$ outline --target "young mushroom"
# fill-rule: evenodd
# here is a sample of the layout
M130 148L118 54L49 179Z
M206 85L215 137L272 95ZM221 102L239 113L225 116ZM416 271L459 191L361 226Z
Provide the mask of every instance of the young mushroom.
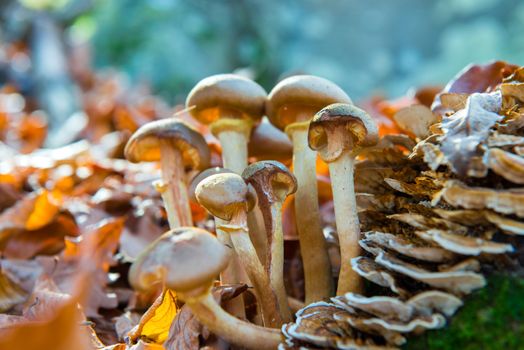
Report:
M276 349L281 341L280 330L260 327L238 319L225 312L212 296L211 289L216 277L227 265L229 261L228 251L215 237L205 230L192 227L181 227L167 232L150 245L137 259L132 265L129 272L129 282L137 290L149 291L154 283L163 282L166 287L176 291L178 297L186 303L198 320L214 334L239 347L250 349Z
M191 115L201 123L210 125L210 129L214 136L218 138L222 147L223 167L231 170L240 175L247 165L247 145L252 128L264 114L264 106L267 95L263 88L253 81L233 74L221 74L208 77L202 80L192 89L187 98L186 107L195 107L190 110Z
M337 288L337 295L343 295L348 292L360 292L362 288L362 282L358 274L352 270L350 261L359 255L360 249L358 242L360 238L360 227L358 219L353 177L355 158L363 148L375 145L378 141L378 130L375 121L364 111L351 104L336 103L324 108L316 114L310 124L308 138L311 149L318 151L321 159L328 163L333 192L336 226L339 238L342 263Z
M247 225L247 212L253 208L256 200L256 194L251 191L240 175L225 173L210 176L200 182L197 187L195 192L198 202L213 215L227 222L222 224L217 228L229 233L232 243L247 274L254 287L255 294L260 306L265 326L274 328L282 326L282 319L280 315L276 296L271 287L269 279L249 237Z
M284 238L282 226L282 205L287 196L296 192L296 180L292 173L281 163L274 161L261 161L249 165L244 171L242 175L246 182L254 188L257 194L258 203L264 217L269 249L267 250L266 269L271 285L277 296L281 313L284 321L288 322L292 321L292 315L288 304L287 295L284 284Z
M303 260L305 279L305 298L307 304L332 296L333 282L326 242L322 231L319 208L316 172L316 152L308 148L308 132L309 122L318 111L327 105L338 102L351 103L351 99L335 84L325 79L313 76L301 75L285 79L276 85L269 95L266 104L266 112L271 122L280 129L285 131L291 139L293 144L293 169L299 186L295 195L295 208L298 232L300 241L300 250Z
M222 284L235 284L240 283L249 284L249 280L243 267L234 249L229 233L219 228L227 222L215 216L214 217L216 235L220 243L230 250L230 263L220 272L220 280ZM193 178L189 188L189 192L192 200L197 202L196 193L195 195L196 188L201 181L212 175L226 173L232 173L230 170L218 167L213 167L203 171ZM226 306L227 311L240 318L245 318L245 307L243 298L235 298L230 300Z
M187 189L185 168L200 169L208 168L210 161L210 152L207 144L203 136L179 119L173 118L166 118L147 123L138 129L131 137L125 147L125 156L130 162L153 161L159 161L161 165L162 181L157 187L160 191L164 200L170 228L193 225Z

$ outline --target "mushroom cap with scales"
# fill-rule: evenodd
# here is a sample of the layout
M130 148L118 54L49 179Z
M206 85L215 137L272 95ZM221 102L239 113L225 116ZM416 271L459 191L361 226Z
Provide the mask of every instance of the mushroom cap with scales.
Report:
M161 142L169 142L181 152L182 158L185 166L194 169L204 169L210 166L210 150L203 136L187 124L179 119L175 118L166 118L157 120L146 124L139 128L131 137L126 145L124 153L127 159L132 162L151 161L159 161L161 158Z
M194 227L182 227L166 232L146 248L132 265L129 274L130 283L136 290L149 290L156 282L163 281L168 288L182 292L188 292L201 287L210 287L213 281L229 262L229 251L214 236L205 230Z
M309 108L317 111L330 104L337 103L352 103L350 97L338 86L334 83L326 79L320 77L308 75L298 75L284 79L273 88L268 97L266 104L266 113L273 125L283 130L290 124L301 121L299 120L294 120L284 112L290 107Z
M357 150L362 147L368 147L377 144L378 140L378 131L377 124L370 115L363 110L351 104L336 103L328 106L319 111L313 118L310 124L308 136L308 140L310 148L319 152L320 156L326 161L334 161L346 150ZM338 128L337 137L333 137Z
M204 124L210 124L220 117L218 113L207 113L207 111L217 108L223 108L235 111L240 112L243 118L251 119L257 122L263 115L267 93L262 87L252 80L233 74L221 74L208 77L200 81L190 92L186 100L186 105L190 110L191 115L200 122Z

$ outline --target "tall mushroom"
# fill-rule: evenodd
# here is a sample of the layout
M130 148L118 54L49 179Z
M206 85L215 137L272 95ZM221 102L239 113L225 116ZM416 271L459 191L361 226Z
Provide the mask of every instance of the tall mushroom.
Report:
M234 249L229 233L219 228L227 222L215 216L214 218L216 235L220 243L222 243L230 252L231 257L230 262L220 273L220 279L222 284L230 284L243 283L248 284L249 280L243 267ZM196 193L195 195L196 188L201 181L212 175L224 173L232 173L230 170L218 167L213 167L203 171L193 178L189 189L190 195L195 202L197 202ZM228 302L225 309L234 315L240 318L245 318L245 306L242 298L234 298Z
M257 194L258 204L261 209L264 218L268 242L268 247L266 261L266 270L270 280L270 283L277 296L281 313L285 322L292 322L292 316L287 299L287 295L284 284L284 237L282 227L282 205L287 196L296 191L296 180L292 173L281 163L274 161L261 161L249 165L244 171L242 175L246 182L253 186Z
M160 190L165 204L170 227L174 228L182 226L192 226L192 218L188 195L185 171L186 167L194 169L204 169L208 167L210 162L210 152L207 144L203 136L179 119L173 118L166 118L147 123L138 129L131 137L125 147L125 156L130 162L153 161L159 161L161 165L162 183L156 188Z
M222 150L223 167L231 170L240 175L248 163L248 143L253 126L259 122L264 113L265 103L268 94L262 87L252 80L234 74L221 74L208 77L196 84L187 97L186 105L190 110L191 115L200 122L209 126L213 135L219 139ZM260 256L264 256L267 247L263 245L264 239L263 224L258 222L255 209L249 215L250 235Z
M217 228L229 233L232 243L247 274L254 287L255 294L260 305L264 322L267 327L279 327L283 324L279 311L277 298L271 287L269 279L249 237L247 226L247 213L254 206L256 199L256 194L250 190L240 175L225 173L210 176L200 182L195 191L199 203L203 206L213 215L228 222L222 224Z
M186 303L201 323L207 327L210 331L237 346L249 349L276 349L281 341L281 336L278 330L257 326L238 319L225 312L215 300L211 293L211 288L216 277L228 264L229 256L227 249L220 243L207 231L192 227L184 227L169 231L160 237L143 252L132 265L129 274L130 283L135 289L148 291L154 283L163 281L166 287L175 290L178 297Z
M341 256L341 267L336 295L343 295L348 292L360 292L362 287L362 282L358 274L352 270L350 261L359 255L360 249L358 242L360 238L360 227L358 219L353 177L355 158L363 148L375 145L378 141L378 130L375 121L364 111L351 104L343 104L339 103L330 105L317 113L310 124L308 138L311 149L318 151L319 155L329 166L330 176L332 185L337 229L340 244Z
M306 303L314 302L331 296L333 287L330 263L325 239L323 235L320 219L316 173L316 152L308 147L308 132L309 122L318 111L327 105L338 102L351 103L351 99L335 84L325 79L313 76L301 75L285 79L275 86L269 95L266 104L266 113L273 124L286 132L293 142L293 168L298 184L298 188L295 197L295 208L300 247L304 267Z

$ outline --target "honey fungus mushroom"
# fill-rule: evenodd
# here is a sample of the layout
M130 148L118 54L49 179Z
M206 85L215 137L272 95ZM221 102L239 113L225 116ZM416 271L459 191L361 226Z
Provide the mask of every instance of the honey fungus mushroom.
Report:
M220 280L222 284L235 284L240 283L249 284L249 279L243 267L233 246L230 235L227 231L222 230L220 227L228 222L214 216L216 236L220 243L222 243L230 252L231 259L227 267L222 270L220 274ZM217 174L234 173L228 169L217 167L213 167L203 171L193 178L190 185L189 190L190 195L195 202L198 202L196 195L196 188L200 182L208 177ZM245 306L243 298L235 298L227 302L226 310L232 314L240 318L246 318L245 311Z
M213 215L226 221L216 228L229 233L231 240L241 262L244 267L249 278L254 287L254 291L261 308L264 324L268 327L281 327L282 321L276 295L271 287L268 275L258 257L255 249L249 237L247 225L247 212L255 206L256 196L253 189L246 184L241 176L233 173L223 173L210 176L200 182L197 186L195 192L198 202Z
M167 118L148 123L139 128L131 137L125 147L125 157L132 162L151 161L161 162L162 183L157 187L160 191L165 204L170 227L192 226L192 219L187 188L185 168L204 169L208 167L210 162L210 153L209 148L203 136L179 119L173 118Z
M229 261L228 251L215 237L205 230L192 227L184 227L169 231L160 237L143 252L132 265L129 274L129 281L136 290L148 291L155 282L163 281L166 287L176 291L178 297L186 303L200 322L216 335L235 345L249 349L276 349L281 340L281 336L278 330L257 326L238 319L225 312L215 300L210 292L216 277L227 265Z
M265 102L267 95L263 88L255 82L237 75L229 74L220 74L204 78L192 89L187 98L186 105L190 110L191 115L200 122L210 126L211 132L219 139L222 149L223 167L231 170L240 175L247 165L247 144L253 127L260 119L264 113Z
M342 295L350 291L357 292L362 289L362 282L357 273L352 270L350 263L351 259L359 255L360 249L358 242L360 238L360 229L357 212L356 200L354 188L354 168L355 158L363 148L375 145L378 141L378 131L375 121L364 111L350 104L333 104L317 112L310 124L308 137L309 145L313 150L317 151L322 159L328 163L333 192L337 231L340 243L341 259L341 268L338 282L337 295Z
M246 182L253 186L257 194L258 202L264 217L269 249L267 251L266 266L266 270L269 276L271 285L277 296L281 313L284 320L288 322L292 320L292 317L288 303L287 296L284 284L284 237L282 225L282 205L287 196L296 191L296 180L292 173L281 163L274 161L261 161L249 165L244 171L242 175Z
M266 104L266 113L272 124L287 133L293 144L293 170L297 180L298 186L295 196L295 209L300 245L300 250L304 266L306 303L316 302L332 295L333 284L331 270L326 241L323 235L320 218L316 172L316 152L308 148L308 129L310 121L319 110L332 103L351 103L351 100L343 90L331 81L319 77L307 75L300 75L287 78L276 85L269 94Z

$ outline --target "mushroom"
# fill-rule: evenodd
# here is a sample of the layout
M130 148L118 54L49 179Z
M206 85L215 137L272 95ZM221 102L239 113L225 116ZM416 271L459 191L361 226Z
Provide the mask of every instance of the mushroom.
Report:
M296 180L292 173L281 163L274 161L261 161L249 165L244 171L242 175L245 181L253 187L257 193L258 203L264 218L267 235L269 249L267 250L266 267L267 274L269 275L270 283L277 296L282 317L285 322L290 322L292 318L284 284L284 238L282 226L282 205L288 195L293 194L296 190Z
M265 103L267 94L263 88L255 82L241 76L230 74L220 74L208 77L202 80L192 89L187 98L186 103L192 116L200 122L209 126L213 135L219 139L222 150L223 167L228 169L240 175L248 163L248 143L253 126L258 123L264 113ZM251 236L259 257L264 256L267 248L263 243L265 234L263 228L263 224L257 209L249 212L248 221Z
M235 345L249 349L275 349L281 341L281 336L279 331L254 325L231 316L220 307L211 294L211 288L216 277L227 265L229 261L228 250L207 231L192 227L181 227L167 232L150 245L137 259L130 268L129 279L132 286L138 290L149 290L155 282L163 281L166 287L175 290L179 298L185 302L199 321L215 334Z
M279 129L272 125L265 116L260 123L254 128L248 144L248 153L249 157L254 157L258 160L280 160L284 162L291 160L293 147L287 135Z
M281 327L282 319L280 315L276 296L271 287L269 279L250 239L247 226L247 212L255 206L256 196L253 190L249 188L240 175L232 173L224 173L210 176L200 182L196 188L195 192L198 202L213 215L228 223L221 223L217 228L228 233L242 265L243 265L250 280L253 284L255 293L261 309L264 323L267 327Z
M201 123L210 125L210 129L214 136L218 138L222 148L223 166L238 174L242 173L247 164L247 145L253 125L258 122L264 113L264 106L267 94L261 86L251 80L232 74L221 74L208 77L202 80L192 89L187 98L186 103L187 108L194 107L190 111L191 115Z
M210 158L210 152L207 144L203 136L179 119L173 118L167 118L148 123L139 128L130 138L125 148L125 156L130 162L151 161L160 161L162 173L162 182L155 185L160 191L165 204L170 228L193 225L187 190L186 176L184 171L186 167L194 169L204 169L209 166Z
M308 131L309 123L315 113L327 105L338 102L351 103L351 99L335 84L325 79L313 76L303 75L288 77L283 80L273 88L268 97L266 104L266 113L273 125L285 131L293 142L293 167L298 186L295 196L295 209L300 245L300 250L303 261L305 278L305 294L306 304L331 296L333 287L330 264L326 241L322 231L320 219L316 173L316 153L308 147Z
M360 236L360 227L358 219L353 177L355 158L361 149L375 145L378 141L378 131L376 123L366 112L350 104L333 104L318 112L310 123L308 138L310 148L319 152L321 159L328 163L333 192L337 231L339 238L342 261L337 290L337 295L342 295L348 292L357 292L362 290L362 281L357 273L352 270L350 260L359 255L360 249L358 243Z
M234 249L229 233L219 228L226 223L221 219L215 216L214 217L216 235L220 243L222 243L230 252L231 259L229 264L220 272L220 280L222 284L230 284L243 283L248 284L249 280L243 267ZM212 175L226 173L232 173L230 170L218 167L213 167L203 171L193 178L190 185L189 190L190 195L195 202L198 202L195 192L198 185L201 181ZM245 318L245 306L242 298L234 298L228 302L226 309L234 315L240 318Z

